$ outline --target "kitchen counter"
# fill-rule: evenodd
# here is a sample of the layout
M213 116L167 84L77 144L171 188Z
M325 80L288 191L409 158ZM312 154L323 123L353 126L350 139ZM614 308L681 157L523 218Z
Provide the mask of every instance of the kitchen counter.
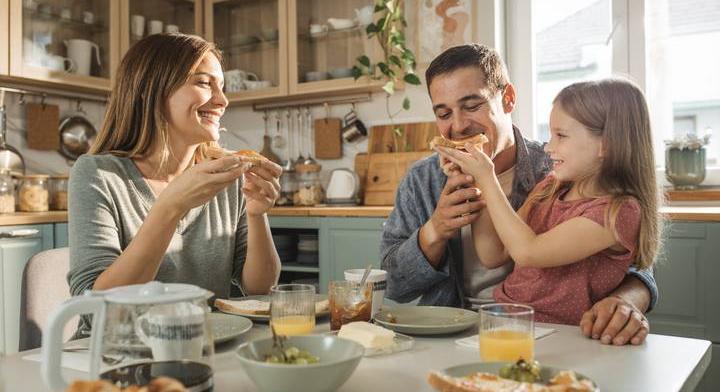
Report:
M269 216L330 217L387 217L392 210L393 206L317 206L313 207L275 207L269 212ZM674 221L691 221L720 222L720 207L686 206L666 206L661 208L661 212ZM67 222L67 211L51 211L35 213L19 212L11 214L0 214L0 226L7 226Z

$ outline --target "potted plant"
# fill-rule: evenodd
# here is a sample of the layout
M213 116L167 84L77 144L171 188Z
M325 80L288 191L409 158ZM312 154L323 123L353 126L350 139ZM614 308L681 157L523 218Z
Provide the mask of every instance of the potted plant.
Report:
M406 38L404 32L407 23L403 15L403 0L376 0L374 6L374 23L368 23L365 29L368 39L376 39L382 49L383 57L374 64L367 55L358 56L356 65L351 69L355 81L364 75L372 80L385 82L382 88L385 92L386 110L393 130L394 152L406 151L408 147L403 129L399 126L395 126L394 117L403 110L409 110L411 105L409 97L405 96L402 102L402 107L394 112L390 106L390 97L394 95L401 83L407 83L413 85L420 85L421 81L415 72L416 64L415 54L406 46Z

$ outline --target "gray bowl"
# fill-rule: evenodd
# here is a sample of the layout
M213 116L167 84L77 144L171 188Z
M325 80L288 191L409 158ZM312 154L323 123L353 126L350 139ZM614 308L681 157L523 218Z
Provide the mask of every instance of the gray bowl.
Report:
M245 372L261 391L268 392L284 392L296 390L301 386L301 390L305 392L327 392L337 390L352 374L361 360L365 350L360 344L333 336L315 335L307 336L290 336L286 342L285 347L293 346L306 351L320 358L318 363L306 365L295 365L266 363L262 360L266 354L270 353L272 345L272 338L261 339L245 343L238 347L236 353Z
M336 68L329 71L329 74L332 79L346 78L352 76L352 68Z

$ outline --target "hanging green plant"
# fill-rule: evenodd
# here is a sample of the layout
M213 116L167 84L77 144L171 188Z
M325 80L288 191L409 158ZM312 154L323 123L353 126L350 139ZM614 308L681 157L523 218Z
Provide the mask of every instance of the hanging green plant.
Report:
M403 110L409 110L411 105L410 99L406 95L402 102L402 108L394 112L390 109L390 97L395 94L396 88L401 81L413 85L420 85L421 81L415 72L416 64L415 54L406 45L406 38L404 32L407 23L403 15L403 0L376 0L374 10L374 23L367 24L366 31L368 39L376 39L382 49L383 55L381 60L373 64L367 55L358 56L356 65L352 69L353 76L356 80L365 75L372 80L385 81L382 88L386 95L386 110L392 127L396 152L408 150L404 130L399 126L395 126L394 117Z

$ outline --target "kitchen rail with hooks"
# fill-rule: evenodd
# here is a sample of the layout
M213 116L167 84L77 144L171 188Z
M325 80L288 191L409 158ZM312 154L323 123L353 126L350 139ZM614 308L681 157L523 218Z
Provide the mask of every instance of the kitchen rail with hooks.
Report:
M282 109L298 107L327 106L330 105L353 104L363 102L369 102L371 99L371 93L358 94L332 97L324 97L300 99L254 104L252 109L255 111L264 111L278 109Z
M5 93L12 93L19 94L21 97L26 96L38 96L43 98L52 97L57 97L81 101L93 101L103 103L107 103L107 98L98 96L78 93L68 93L56 91L37 91L23 88L7 87L0 85L0 106L4 105L4 97Z

